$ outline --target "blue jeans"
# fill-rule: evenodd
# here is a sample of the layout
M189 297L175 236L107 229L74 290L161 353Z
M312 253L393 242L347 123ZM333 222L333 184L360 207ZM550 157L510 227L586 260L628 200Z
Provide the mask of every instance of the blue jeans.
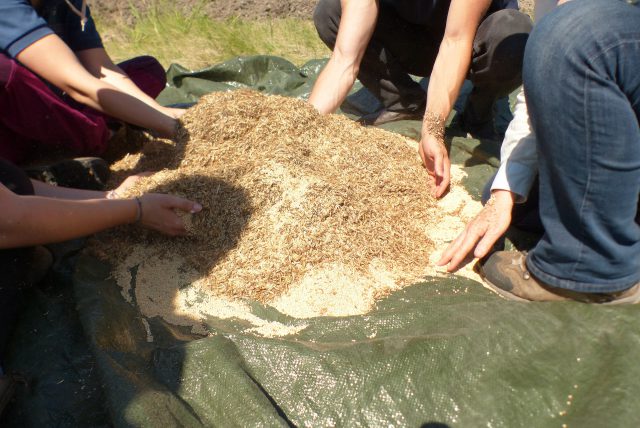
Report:
M540 21L532 33L525 52L523 79L532 126L538 138L540 214L546 234L528 256L527 265L532 274L549 285L581 292L607 293L624 290L640 281L640 226L635 222L640 186L640 6L617 0L575 0L559 7Z

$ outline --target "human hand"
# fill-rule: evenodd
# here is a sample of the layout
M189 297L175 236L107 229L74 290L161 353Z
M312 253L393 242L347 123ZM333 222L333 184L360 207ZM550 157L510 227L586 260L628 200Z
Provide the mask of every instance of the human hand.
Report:
M439 198L443 196L449 185L450 181L450 162L447 150L443 140L429 134L424 134L419 144L419 153L424 166L428 172L435 180L435 185L433 193L434 197Z
M458 269L472 252L474 258L481 258L486 256L496 242L507 230L511 222L511 215L516 195L506 190L495 190L487 203L476 217L468 224L463 232L450 244L436 264L440 266L448 265L447 271L452 272Z
M162 126L158 128L151 131L152 135L161 138L169 139L173 139L177 137L177 133L179 126L179 118L184 115L186 111L185 109L166 107L162 107L160 111L164 116Z
M200 204L178 197L170 195L149 193L144 195L139 198L141 211L140 216L140 222L143 227L155 230L170 236L177 236L186 235L187 231L181 217L175 212L178 210L193 214L200 212L203 208Z
M148 171L129 176L115 189L107 193L107 199L114 199L121 198L128 193L128 190L134 186L140 179L153 175L153 172Z
M184 115L187 110L182 108L167 107L163 107L163 112L168 116L174 119L178 119Z

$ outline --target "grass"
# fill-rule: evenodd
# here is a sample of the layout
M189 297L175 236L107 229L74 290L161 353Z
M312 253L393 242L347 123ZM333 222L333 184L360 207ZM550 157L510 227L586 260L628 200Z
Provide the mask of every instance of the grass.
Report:
M166 67L172 63L179 63L188 68L196 69L221 62L236 56L262 54L281 56L300 66L311 58L327 57L330 53L318 37L312 22L303 20L290 18L255 21L232 19L221 21L209 19L198 7L188 13L164 0L159 1L142 16L133 6L131 12L134 18L132 24L121 18L112 17L102 18L95 16L97 26L101 33L106 48L114 60L119 61L138 55L148 54L154 56Z

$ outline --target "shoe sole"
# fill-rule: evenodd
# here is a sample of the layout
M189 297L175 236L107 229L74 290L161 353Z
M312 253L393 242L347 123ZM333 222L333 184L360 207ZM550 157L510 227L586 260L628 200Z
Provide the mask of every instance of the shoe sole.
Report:
M615 300L613 300L609 302L602 303L603 305L607 305L630 304L636 304L640 303L640 287L638 287L631 295Z
M514 301L531 303L532 301L520 297L506 291L496 286L484 278L482 278L487 288L507 300Z

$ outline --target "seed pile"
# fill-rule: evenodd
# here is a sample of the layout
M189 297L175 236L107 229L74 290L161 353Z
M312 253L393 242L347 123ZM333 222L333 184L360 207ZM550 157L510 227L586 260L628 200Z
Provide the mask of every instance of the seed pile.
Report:
M130 195L152 192L170 193L200 202L204 208L200 214L184 216L191 234L184 238L167 238L155 233L132 227L121 228L101 235L94 248L109 256L117 272L132 269L125 257L135 248L160 259L182 258L190 281L196 277L200 288L216 296L234 299L251 299L270 304L294 287L316 278L312 288L322 288L318 281L342 282L341 287L349 287L353 277L369 282L376 294L417 281L424 273L433 245L427 233L437 220L430 217L435 202L430 196L428 176L404 137L383 130L363 127L347 118L336 115L321 116L307 103L301 100L246 91L207 94L182 117L183 126L176 144L154 141L146 143L142 155L126 158L114 167L127 174L162 165L166 169L139 181ZM166 282L169 276L165 273L157 277L158 282ZM344 275L327 275L326 272L349 272ZM189 284L175 283L174 291Z

